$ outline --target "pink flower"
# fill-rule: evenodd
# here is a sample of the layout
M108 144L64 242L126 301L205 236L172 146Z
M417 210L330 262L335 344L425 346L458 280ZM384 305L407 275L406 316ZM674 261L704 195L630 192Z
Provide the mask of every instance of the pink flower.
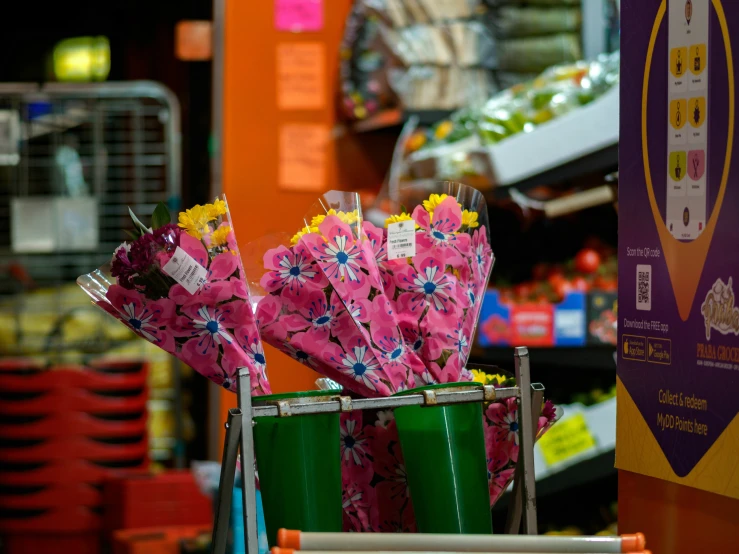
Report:
M405 292L401 293L397 300L398 310L402 313L416 313L419 318L429 305L431 312L440 312L444 314L454 313L456 309L453 299L456 293L455 289L457 282L453 275L446 274L443 268L436 259L430 257L423 259L417 259L416 267L409 265L396 274L396 285Z
M491 506L498 500L511 482L515 473L515 468L508 469L505 469L495 474L489 481L490 490Z
M117 312L116 316L138 334L152 343L170 353L174 352L175 346L174 336L169 329L175 315L175 304L169 299L161 299L154 301L148 299L138 291L130 290L118 285L112 285L106 293L106 297Z
M421 229L416 233L417 241L417 256L433 256L442 266L449 265L457 267L466 263L464 258L460 255L460 251L466 252L470 246L470 237L465 233L458 233L461 223L462 213L454 197L447 197L435 208L432 223L428 212L420 205L414 209L412 216Z
M447 333L443 343L445 347L450 346L453 354L447 360L445 366L445 370L449 372L453 366L457 376L466 365L470 350L472 341L473 329L471 322L465 318L465 320L458 320L453 330ZM452 380L458 380L456 377Z
M174 335L181 337L191 337L182 346L183 359L196 369L215 362L225 346L231 345L234 341L234 336L230 328L239 323L234 319L234 313L239 309L238 301L215 306L202 297L195 297L201 302L193 301L180 308L182 315L176 318L173 327Z
M401 383L407 382L411 373L424 371L424 364L413 351L409 350L398 328L393 326L386 326L381 323L375 325L373 322L371 329L372 342L376 347L375 352L381 361L384 372L395 388Z
M315 346L315 341L306 333L296 333L291 338L289 343L282 343L283 350L294 359L303 364L315 370L318 370L318 362L316 358L308 353L311 349L309 345Z
M323 291L315 291L310 293L303 299L304 303L298 306L297 312L281 315L277 323L289 332L307 331L318 341L326 341L331 335L335 336L342 326L339 318L344 310L343 305L333 293L329 303Z
M542 408L542 415L546 418L549 423L555 420L556 414L556 410L554 405L550 400L546 400Z
M494 433L499 441L506 440L518 446L518 431L519 429L517 417L517 406L515 398L509 398L502 402L493 402L486 411L486 415L494 429Z
M323 289L328 283L325 277L318 266L311 258L304 245L298 243L290 249L282 246L267 251L264 256L264 267L268 270L263 276L260 282L261 286L268 292L280 291L286 297L294 300L316 287Z
M313 233L303 236L300 240L307 244L314 258L318 261L327 277L331 280L339 280L358 283L365 279L359 265L365 262L360 247L356 242L349 226L341 222L338 217L332 215L326 217L319 227L321 234ZM324 241L322 234L326 237Z
M287 338L287 332L284 326L280 324L279 317L283 309L284 301L278 297L269 294L258 301L255 316L255 322L263 339L269 343L275 345Z
M370 461L367 456L367 439L364 435L362 428L362 417L361 413L352 412L344 416L342 415L340 428L342 465L343 464L353 468L361 468L359 471L352 474L354 482L366 475L368 483L372 474Z
M415 520L412 508L406 470L401 449L395 420L391 419L384 425L367 426L365 430L369 440L369 449L374 459L374 466L378 482L376 486L378 506L380 514L380 531L402 530L406 532L410 532L415 529Z
M265 372L266 366L266 360L261 340L256 327L252 326L240 326L235 330L234 334L237 342L247 356L250 361L250 370L255 370L260 374L266 376Z
M377 512L377 506L375 490L368 483L355 483L350 481L344 484L342 493L343 523L343 527L344 531L353 532L370 532L376 530Z
M484 431L487 463L488 469L490 475L506 467L511 461L511 443L506 440L501 440L494 425L486 424Z
M406 342L417 356L426 362L438 360L442 354L442 347L438 340L434 338L429 334L422 333L418 326L418 321L402 321L399 326Z
M350 388L372 396L392 394L392 392L382 380L385 379L383 368L368 345L359 336L342 345L344 350L329 355L328 360L332 365L332 369L338 371L342 377L347 377L355 382ZM357 388L357 384L362 386Z

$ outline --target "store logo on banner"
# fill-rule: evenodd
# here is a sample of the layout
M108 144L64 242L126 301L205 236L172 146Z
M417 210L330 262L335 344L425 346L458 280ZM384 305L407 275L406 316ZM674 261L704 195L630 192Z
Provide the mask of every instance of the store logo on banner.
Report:
M713 329L724 335L730 334L739 335L739 308L735 307L735 298L732 285L732 278L729 276L728 283L724 283L721 278L717 279L712 287L707 294L701 308L704 319L706 331L706 339L710 341L711 335L711 330Z

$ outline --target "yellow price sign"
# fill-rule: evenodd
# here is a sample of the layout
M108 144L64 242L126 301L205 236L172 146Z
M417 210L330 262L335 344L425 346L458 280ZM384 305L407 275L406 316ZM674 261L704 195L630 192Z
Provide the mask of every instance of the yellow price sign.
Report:
M566 460L580 453L595 447L596 442L587 425L586 419L582 413L578 413L557 423L539 439L538 443L546 463L552 465Z

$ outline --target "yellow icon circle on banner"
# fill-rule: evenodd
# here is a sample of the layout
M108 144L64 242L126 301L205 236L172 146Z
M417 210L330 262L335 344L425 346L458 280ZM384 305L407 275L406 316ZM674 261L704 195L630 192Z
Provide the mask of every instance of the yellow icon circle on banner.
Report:
M673 128L680 129L684 126L687 118L688 118L687 103L686 99L675 99L670 102L670 122Z

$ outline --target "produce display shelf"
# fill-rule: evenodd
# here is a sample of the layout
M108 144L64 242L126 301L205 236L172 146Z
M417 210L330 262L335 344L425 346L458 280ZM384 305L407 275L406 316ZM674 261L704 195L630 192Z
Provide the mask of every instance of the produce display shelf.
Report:
M619 87L615 86L597 100L540 126L531 132L514 135L494 145L486 147L481 151L489 164L489 168L496 186L515 185L562 167L573 164L573 175L582 174L595 170L603 163L609 161L614 149L616 153L619 137ZM554 175L550 174L545 181L551 183Z
M616 171L618 167L618 143L612 145L549 169L522 180L505 186L501 185L494 187L485 193L486 199L491 202L508 199L510 188L514 188L522 192L541 186L561 183L587 175L598 173L605 175Z
M585 346L581 347L544 347L538 348L534 347L528 348L533 367L545 367L569 369L581 369L612 372L615 374L616 367L615 358L615 346ZM495 365L503 367L509 364L515 348L499 347L478 348L473 349L468 366L473 368L475 362L490 365Z

